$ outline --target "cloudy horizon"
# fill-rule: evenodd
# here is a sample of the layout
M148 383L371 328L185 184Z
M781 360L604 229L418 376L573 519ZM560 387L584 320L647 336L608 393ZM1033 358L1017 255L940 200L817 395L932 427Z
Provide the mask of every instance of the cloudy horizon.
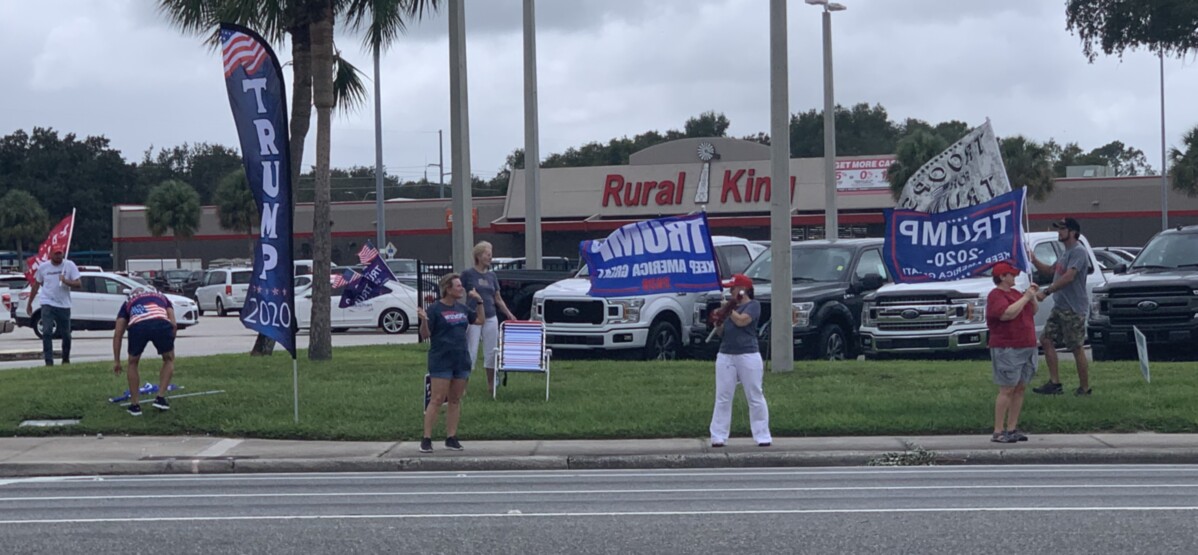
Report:
M956 119L976 126L989 118L999 136L1022 135L1037 141L1076 142L1086 151L1116 140L1144 151L1153 168L1160 171L1160 88L1157 57L1143 50L1086 62L1079 39L1065 31L1064 2L959 3L946 0L915 0L901 3L845 0L849 10L832 15L837 104L882 104L895 122L914 117L934 123ZM722 112L732 121L729 135L739 137L769 130L768 3L761 0L584 0L549 2L537 3L541 156L589 143L654 130L681 129L686 119L707 111ZM217 55L197 37L181 35L148 1L102 0L86 3L55 1L0 3L0 69L9 79L1 93L0 136L41 126L79 135L104 135L129 162L139 161L146 150L203 142L238 147ZM449 129L447 15L444 10L411 27L381 58L384 158L388 173L417 180L427 171L436 180L437 129ZM487 180L495 174L511 151L523 146L521 0L466 1L472 173ZM822 108L820 11L800 2L789 3L790 113ZM373 97L357 112L334 118L332 162L335 167L374 166ZM1198 73L1191 58L1165 60L1168 146L1172 149L1198 121L1198 108L1183 102L1184 93L1198 86ZM337 48L368 75L373 63L358 39L339 27ZM313 136L305 155L305 167L311 167ZM275 45L286 64L290 49Z

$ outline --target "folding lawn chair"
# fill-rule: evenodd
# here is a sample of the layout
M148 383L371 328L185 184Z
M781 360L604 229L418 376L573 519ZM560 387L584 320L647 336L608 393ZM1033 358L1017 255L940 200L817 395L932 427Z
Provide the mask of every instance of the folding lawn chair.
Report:
M496 373L492 395L495 399L500 383L500 373L502 373L502 382L506 385L507 374L511 372L537 372L545 374L546 402L549 398L549 379L552 350L546 347L545 331L543 321L522 321L510 320L502 323L500 327L498 347L496 349Z

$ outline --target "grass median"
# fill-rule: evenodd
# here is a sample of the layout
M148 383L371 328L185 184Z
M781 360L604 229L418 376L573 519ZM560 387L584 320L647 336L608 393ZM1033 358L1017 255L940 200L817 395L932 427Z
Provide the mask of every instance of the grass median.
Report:
M174 382L185 387L179 394L221 390L225 393L176 399L170 412L160 413L144 402L145 415L136 419L106 399L126 389L124 376L114 377L108 364L81 364L0 372L0 434L21 436L58 434L211 435L242 437L334 440L410 440L420 438L426 349L425 345L337 348L332 362L317 363L299 359L301 423L293 423L291 361L285 355L266 358L226 355L180 359ZM642 362L596 360L558 360L553 363L550 401L544 401L544 383L541 375L513 374L495 402L488 397L482 372L476 372L463 406L460 434L463 440L706 437L712 407L714 378L712 361ZM825 362L799 361L791 374L767 373L764 384L774 436L989 434L995 393L988 361L867 361ZM1092 363L1092 398L1027 396L1022 424L1029 433L1128 432L1198 432L1198 375L1192 363L1160 363L1153 366L1153 383L1144 383L1136 361ZM17 427L25 419L80 418L80 424L63 428ZM747 407L738 392L733 421L734 436L749 437ZM1077 385L1074 363L1062 362L1062 377L1068 391ZM157 381L158 360L142 366L142 381ZM1042 363L1036 384L1048 374Z

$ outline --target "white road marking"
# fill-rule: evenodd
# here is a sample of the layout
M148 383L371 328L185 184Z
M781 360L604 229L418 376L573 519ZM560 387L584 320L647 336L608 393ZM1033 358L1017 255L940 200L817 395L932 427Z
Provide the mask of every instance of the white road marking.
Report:
M934 508L820 509L679 511L580 512L544 513L477 513L385 514L366 515L356 514L322 515L223 516L157 517L0 520L0 525L41 524L136 523L165 522L275 521L331 520L410 519L470 519L503 518L515 519L538 517L552 518L686 516L770 515L823 514L884 514L929 513L1060 512L1179 512L1198 511L1198 506L1110 506L1106 507L1032 507L962 508L956 507Z
M196 457L200 458L213 457L218 457L223 455L244 441L241 439L222 439L197 454Z
M826 467L801 470L752 470L712 469L708 471L673 472L632 470L482 471L469 473L437 471L427 472L308 473L300 474L277 473L204 475L200 477L181 475L110 476L107 481L117 482L240 481L280 481L380 479L403 480L487 479L499 476L510 479L577 478L613 477L628 478L691 477L766 477L789 476L877 475L888 476L913 474L932 475L936 474L1017 475L1025 478L1028 471L1049 474L1111 473L1198 473L1198 466L1151 466L1133 467L1086 465L1064 466L979 466L962 467L922 467L916 468L894 467L877 468L873 467Z
M908 486L861 486L722 488L602 489L578 490L415 491L389 492L294 492L270 493L190 494L117 495L24 497L0 497L0 502L47 501L130 500L268 498L336 497L340 498L369 497L396 497L503 496L641 494L700 493L824 492L889 491L1007 490L1090 489L1198 488L1198 483L1188 484L1057 484L1050 485L1035 484Z

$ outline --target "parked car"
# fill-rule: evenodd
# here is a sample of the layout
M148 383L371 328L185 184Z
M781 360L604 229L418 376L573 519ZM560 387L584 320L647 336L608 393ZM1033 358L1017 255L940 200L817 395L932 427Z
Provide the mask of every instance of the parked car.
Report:
M1109 277L1105 285L1094 289L1091 299L1091 308L1087 327L1094 360L1107 360L1136 357L1134 328L1144 334L1151 355L1169 351L1194 355L1194 345L1198 340L1198 224L1161 231L1151 240L1126 271Z
M810 358L837 360L857 357L861 309L866 296L890 281L881 254L883 239L841 239L836 241L818 240L792 242L792 311L790 321L795 359ZM771 340L771 298L769 281L772 274L772 253L766 250L743 272L755 282L755 297L762 305L758 340L763 355L769 357ZM703 302L696 305L691 336L692 351L714 359L720 343L718 334L708 341L712 329L707 316L724 301L723 292L707 294Z
M176 269L174 270L167 270L158 274L153 284L158 290L177 294L195 299L195 292L200 286L203 280L204 272L200 271L183 269L183 270Z
M245 267L241 268L227 268L211 269L207 271L200 286L196 289L196 297L201 316L205 310L212 310L222 317L227 315L229 311L240 311L244 305L249 283L253 272L252 268Z
M17 273L13 273L11 274L0 274L0 289L6 288L14 292L19 291L29 286L24 275Z
M1100 261L1103 261L1103 256L1106 255L1108 259L1116 262L1112 269L1119 263L1129 264L1133 261L1141 248L1105 247L1097 247L1093 249Z
M386 260L386 264L396 277L403 276L416 276L418 272L417 266L418 264L417 260L408 258L395 258Z
M1094 249L1093 252L1100 266L1099 267L1103 272L1112 273L1121 268L1125 268L1131 261L1122 255L1108 250Z
M331 307L331 326L334 331L344 331L349 328L360 327L377 327L389 334L400 334L409 330L411 323L416 319L416 291L400 283L392 281L385 285L389 292L359 304L345 308L339 308L339 299L344 288L333 288ZM310 285L296 291L295 296L296 319L299 328L309 328L311 322L312 294Z
M13 311L15 302L14 296L17 294L6 288L0 285L0 334L7 333L11 333L15 328L15 319L13 315Z
M546 256L542 258L542 269L556 271L575 271L578 265L567 257ZM492 270L517 270L526 269L527 261L527 257L497 257L492 260Z
M81 272L82 286L71 293L71 330L114 330L116 317L122 304L126 302L129 293L142 285L128 277L109 272ZM26 289L19 294L16 314L17 325L31 328L41 338L40 319L40 302L36 299L30 299L30 290ZM182 330L198 324L199 311L195 302L187 298L171 294L165 294L174 306L178 328ZM32 316L26 316L26 306L32 303Z
M690 337L695 304L703 298L703 293L672 293L612 298L589 297L590 282L587 269L584 265L574 277L557 282L534 293L531 318L545 322L547 345L556 350L637 351L643 359L671 360L686 354L684 341ZM744 270L755 257L767 249L742 238L719 236L712 236L721 279Z
M863 308L861 331L862 351L866 357L947 355L958 356L985 356L988 349L988 330L985 318L985 308L989 293L995 286L991 277L982 276L953 281L886 285L867 298ZM1056 231L1026 233L1025 238L1037 258L1045 264L1053 265L1065 250ZM1090 272L1084 277L1089 291L1102 285L1107 281L1086 237L1080 239L1090 261ZM1038 273L1033 277L1022 271L1017 278L1015 288L1025 290L1031 279L1043 286L1051 283L1054 276ZM1041 305L1035 316L1037 335L1043 328L1055 301L1051 298Z

